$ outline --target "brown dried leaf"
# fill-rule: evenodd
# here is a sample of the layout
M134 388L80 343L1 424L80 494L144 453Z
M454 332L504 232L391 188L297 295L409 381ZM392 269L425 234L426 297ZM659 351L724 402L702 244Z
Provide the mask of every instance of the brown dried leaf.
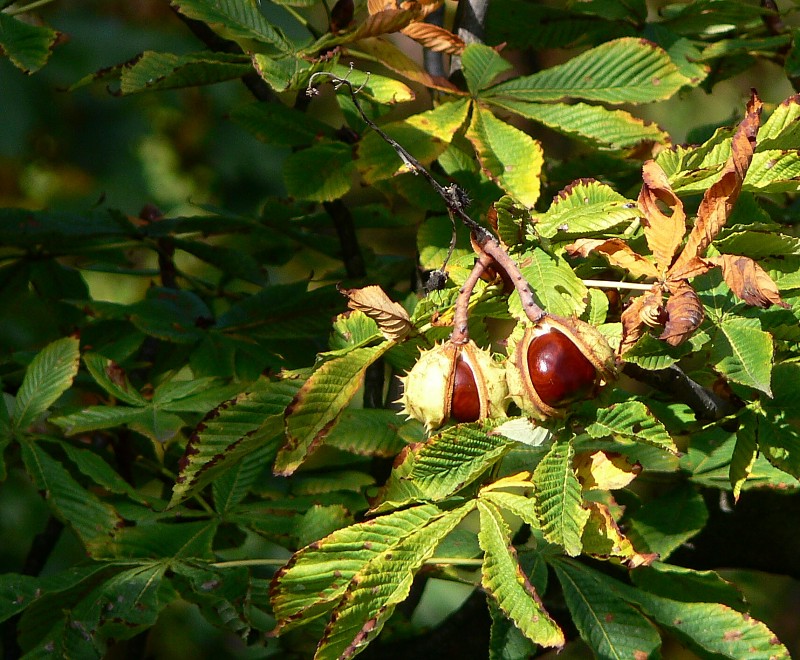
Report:
M777 286L766 271L761 268L753 259L744 256L724 254L718 257L706 259L707 261L721 267L724 280L735 294L742 300L751 305L764 308L773 304L786 308L790 307L781 298Z
M386 10L397 8L397 3L393 0L367 0L367 7L369 15L374 15Z
M419 11L415 10L387 9L371 15L360 25L349 38L351 42L370 37L397 32L420 17Z
M362 312L377 323L380 330L386 339L396 341L402 340L410 332L412 325L409 315L401 305L391 300L379 286L373 285L360 289L341 289L342 293L348 297L348 307L353 310L357 310Z
M758 96L753 91L744 120L740 124L733 138L731 146L731 154L722 172L722 177L707 190L698 210L698 215L695 225L690 233L685 247L668 273L669 278L675 280L695 276L705 251L725 224L738 197L755 149L762 105Z
M436 25L420 22L414 22L402 30L403 34L413 39L424 47L432 51L446 53L452 55L460 55L463 51L466 45L462 39L448 30Z
M645 328L641 318L641 313L643 308L644 296L639 296L633 300L629 306L621 313L622 331L622 339L617 354L622 355L634 345L641 337L644 334Z
M644 164L642 173L643 179L643 186L638 199L640 209L644 215L644 233L656 264L663 274L669 268L686 232L685 214L682 202L672 190L665 172L655 161L650 160ZM671 210L669 215L662 212L659 201Z
M664 330L659 338L673 346L677 346L687 339L700 325L704 318L703 306L694 290L685 280L667 283L671 294L666 305L667 319Z
M604 255L611 265L626 269L635 277L648 277L658 279L660 274L655 265L644 257L636 253L621 239L614 238L610 239L579 239L564 249L571 255L587 256L591 252L596 252Z

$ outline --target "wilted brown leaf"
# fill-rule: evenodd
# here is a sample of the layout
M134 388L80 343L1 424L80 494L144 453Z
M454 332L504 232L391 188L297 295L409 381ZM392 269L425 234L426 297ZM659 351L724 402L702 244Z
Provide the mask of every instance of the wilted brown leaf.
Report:
M351 41L356 41L364 38L397 32L419 18L420 14L415 10L387 9L368 16L364 22L356 28L355 32L347 38Z
M688 237L684 249L669 272L670 279L681 279L695 276L703 272L702 258L706 250L725 224L738 197L755 149L762 105L758 96L753 92L745 118L740 124L733 138L731 146L731 155L727 161L720 178L705 193L698 210L698 216L694 226Z
M774 304L786 308L790 307L781 298L777 286L766 271L761 268L753 259L744 256L724 254L718 257L706 259L707 261L721 267L724 280L730 288L737 296L748 304L762 308Z
M641 337L645 331L645 327L641 319L641 314L644 301L644 296L640 296L633 299L628 307L624 309L621 315L622 328L622 339L618 351L618 355L624 355Z
M682 202L674 193L662 168L654 161L650 160L643 165L643 186L639 196L639 206L644 216L644 234L659 269L663 275L669 268L686 232L685 214ZM659 201L670 210L669 214L662 212Z
M651 261L633 251L627 243L621 239L613 238L611 239L579 239L565 248L568 254L573 255L587 256L590 252L602 253L612 265L626 269L635 277L642 277L659 278L659 271Z
M461 38L449 31L439 26L427 23L419 22L414 22L402 30L403 34L413 39L425 48L435 52L441 52L453 55L460 55L463 51L465 47L465 43Z
M671 294L666 304L667 320L663 331L659 338L673 346L677 346L687 339L700 325L704 318L704 312L702 304L694 290L684 279L677 282L668 282L668 287Z
M360 311L377 322L380 330L386 339L397 341L403 339L410 331L412 327L409 315L401 305L391 300L377 284L360 289L341 289L342 293L348 298L348 308Z

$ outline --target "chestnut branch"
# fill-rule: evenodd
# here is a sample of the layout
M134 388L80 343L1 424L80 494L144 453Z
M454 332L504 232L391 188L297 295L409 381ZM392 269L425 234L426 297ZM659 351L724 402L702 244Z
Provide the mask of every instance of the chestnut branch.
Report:
M444 202L454 226L456 217L468 228L474 245L481 255L486 254L501 268L505 271L513 283L520 297L523 309L530 320L535 323L541 320L547 313L535 303L532 291L516 263L489 230L480 225L467 214L468 197L465 191L455 183L443 187L424 166L407 150L387 134L367 116L356 96L368 82L356 89L351 81L329 72L321 71L313 74L310 78L307 94L311 96L318 94L318 90L312 86L316 77L325 76L332 79L335 89L346 87L359 114L365 123L393 148L408 169L414 174L423 176ZM455 231L445 263L446 264L454 248ZM467 298L477 280L478 275L468 291Z

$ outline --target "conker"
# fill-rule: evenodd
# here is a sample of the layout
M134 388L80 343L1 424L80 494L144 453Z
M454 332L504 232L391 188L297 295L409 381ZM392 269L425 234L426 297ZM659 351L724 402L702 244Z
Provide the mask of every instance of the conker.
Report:
M542 401L551 406L556 407L570 401L584 397L590 393L597 379L597 370L574 343L562 333L553 329L546 333L534 337L528 346L527 357L529 371L532 384Z
M592 325L576 318L566 318L547 314L539 322L525 327L513 343L513 349L509 355L506 372L510 396L525 414L540 420L565 415L567 404L576 400L594 395L598 385L612 381L616 376L616 368L613 351L600 331Z
M455 366L450 413L451 418L459 422L470 422L477 421L480 417L480 395L475 377L470 366L461 355L457 356Z

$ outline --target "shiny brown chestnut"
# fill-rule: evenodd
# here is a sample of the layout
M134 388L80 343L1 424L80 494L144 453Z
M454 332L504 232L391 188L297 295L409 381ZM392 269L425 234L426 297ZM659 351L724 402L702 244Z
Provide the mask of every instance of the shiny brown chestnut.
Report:
M528 346L527 357L530 376L534 388L544 402L555 407L582 398L590 394L596 383L597 377L597 370L576 345L561 332L554 329L546 333L534 337Z
M570 319L554 316L546 316L541 321L524 329L509 357L507 368L507 378L511 397L526 414L540 419L562 415L566 405L576 400L592 396L600 384L616 378L616 371L613 352L602 334L593 326L577 319Z

